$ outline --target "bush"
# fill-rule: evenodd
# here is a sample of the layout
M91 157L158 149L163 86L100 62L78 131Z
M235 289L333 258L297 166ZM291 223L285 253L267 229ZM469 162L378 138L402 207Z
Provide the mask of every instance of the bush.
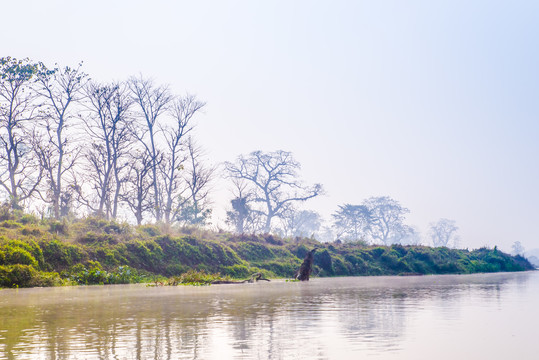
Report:
M58 240L41 240L39 244L43 252L43 256L46 264L53 269L57 270L62 270L68 268L77 263L87 259L87 254L84 249L78 246L62 242Z
M159 228L155 225L143 225L136 228L141 233L145 234L151 237L153 237L161 235L161 232Z
M63 284L57 272L46 273L48 272L39 272L29 265L16 264L14 265L0 266L0 287L34 287L57 286Z
M251 274L251 270L245 265L241 265L237 264L236 265L228 266L223 267L223 272L224 274L236 279L249 277L248 276Z
M0 227L12 229L19 228L23 226L19 223L13 220L6 220L0 223Z
M199 271L191 270L177 277L170 278L167 284L170 285L209 285L216 281L227 281L231 279L228 277L223 277L217 273L211 274L204 271Z
M64 235L68 233L68 226L66 222L65 221L59 222L61 221L51 220L49 224L49 232L59 235L61 234Z

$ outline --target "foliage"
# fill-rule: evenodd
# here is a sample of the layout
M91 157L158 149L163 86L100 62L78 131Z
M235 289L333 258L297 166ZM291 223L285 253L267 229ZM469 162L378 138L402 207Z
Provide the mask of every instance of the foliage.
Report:
M16 264L12 265L0 265L0 287L37 287L56 286L63 285L64 283L56 272L40 272L30 265Z
M128 266L120 266L111 271L104 270L99 262L95 261L88 261L86 265L78 264L73 267L70 272L66 273L66 276L73 282L80 285L102 284L123 284L143 282L149 280L149 276L141 274L139 271Z
M230 277L224 277L217 273L210 274L205 271L191 270L177 277L172 277L167 281L167 285L193 285L198 286L209 285L216 281L231 281Z
M316 247L313 276L332 276L438 274L529 270L533 268L525 258L506 254L496 249L483 248L473 251L436 247L402 245L382 246L367 246L364 242L348 243L321 243L309 238L284 239L271 235L236 235L205 232L183 228L188 234L160 235L165 232L151 225L133 229L129 226L93 218L83 219L68 225L69 233L62 235L51 233L50 221L35 224L30 222L23 224L14 218L10 218L20 226L2 228L5 234L0 237L0 282L2 287L49 286L72 284L89 285L146 282L173 276L172 282L201 284L224 278L244 279L255 272L262 272L267 277L292 277L301 264L307 252Z

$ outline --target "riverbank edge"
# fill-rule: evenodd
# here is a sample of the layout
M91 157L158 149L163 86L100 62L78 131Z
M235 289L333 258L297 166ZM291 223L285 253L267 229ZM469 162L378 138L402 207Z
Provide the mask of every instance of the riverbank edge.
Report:
M368 245L362 242L350 243L321 243L311 238L286 239L273 235L236 235L224 232L215 232L192 228L167 229L162 226L146 225L137 227L96 218L86 218L71 223L40 220L27 218L0 221L0 287L28 287L97 284L148 283L163 282L191 271L233 279L245 279L255 273L261 273L266 278L292 278L308 251L315 247L313 276L322 277L379 275L460 274L522 271L535 269L525 258L507 254L495 248L465 249L436 248L420 245L398 245L384 246Z

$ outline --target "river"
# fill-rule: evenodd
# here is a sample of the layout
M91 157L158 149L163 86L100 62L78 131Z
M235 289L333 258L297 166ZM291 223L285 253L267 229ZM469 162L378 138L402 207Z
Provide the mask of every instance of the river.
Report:
M539 272L403 277L373 277L317 278L305 283L277 281L237 285L216 285L204 287L150 287L142 285L93 286L0 290L0 359L297 359L539 359L537 328L539 324Z

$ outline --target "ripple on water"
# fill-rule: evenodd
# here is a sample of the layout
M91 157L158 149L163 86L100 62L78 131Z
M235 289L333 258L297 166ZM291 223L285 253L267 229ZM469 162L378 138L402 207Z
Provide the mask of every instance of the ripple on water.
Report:
M329 359L353 359L364 357L391 359L416 359L419 355L442 359L496 356L526 359L535 343L532 330L526 325L539 300L539 273L460 276L430 276L411 278L398 277L315 279L308 283L275 282L250 286L215 286L203 288L149 288L142 286L87 287L55 289L27 289L0 292L0 359Z

